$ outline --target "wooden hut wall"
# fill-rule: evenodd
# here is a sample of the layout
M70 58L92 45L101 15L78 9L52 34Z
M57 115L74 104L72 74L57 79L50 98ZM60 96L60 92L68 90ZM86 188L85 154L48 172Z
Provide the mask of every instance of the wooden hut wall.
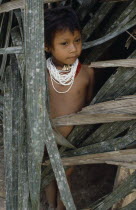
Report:
M55 177L50 166L46 166L41 175L41 165L44 149L44 145L46 144L54 172L59 185L61 185L59 170L64 178L63 184L64 188L60 192L63 200L67 209L76 209L75 205L69 190L60 158L59 154L66 157L71 157L89 154L112 152L117 150L126 149L130 144L135 145L136 113L135 114L136 100L135 94L136 90L136 49L135 45L136 5L136 0L127 1L85 0L69 0L65 1L49 0L44 0L45 10L47 6L56 7L67 5L71 5L75 10L79 16L83 32L83 51L80 60L84 63L95 67L96 84L95 85L95 96L90 105L90 109L82 111L76 122L71 119L67 116L71 124L77 125L68 137L68 141L77 148L70 150L62 146L58 152L55 141L55 136L51 134L52 130L47 111L45 101L47 101L47 94L45 86L44 63L44 57L43 50L44 46L43 31L43 21L41 26L38 21L43 19L43 1L25 1L17 0L12 2L0 0L0 62L1 68L0 74L1 78L0 85L1 90L0 113L1 120L4 124L4 133L5 145L4 143L7 193L7 209L39 209L40 184L42 178L41 191ZM126 181L105 198L91 205L91 209L108 209L132 191L136 186L136 173L134 172ZM30 85L32 80L35 84L40 80L40 87L42 91L38 94L39 88L33 95L33 88L35 87ZM125 163L120 162L116 165L121 165L130 168L135 164L135 160L133 159L134 164L125 162ZM37 12L37 20L33 21L34 19L29 10ZM86 120L86 115L90 114L90 119L94 118L93 122ZM134 206L135 200L125 208L128 209ZM49 136L51 136L54 143L50 146ZM35 74L31 80L31 74L33 69L35 69ZM62 119L58 118L53 123L60 123ZM106 159L105 163L116 164L113 160L110 162ZM114 112L112 106L113 100L115 100L115 107ZM30 37L29 28L34 30ZM117 104L126 103L120 106L126 109L121 109ZM40 34L41 39L37 43L37 38ZM108 101L105 108L102 102ZM38 114L34 116L35 110L39 110ZM31 52L31 47L35 49L35 53ZM34 33L39 25L38 33ZM31 64L29 57L33 58ZM105 62L105 60L113 60L110 62ZM63 122L68 121L65 117ZM130 95L129 97L118 98ZM4 116L3 113L3 103L4 105ZM62 138L61 143L65 144ZM104 60L102 63L96 62ZM40 103L35 103L35 101L40 101ZM37 54L39 60L36 60ZM117 62L116 59L122 59ZM81 121L82 115L82 123L77 123ZM39 130L35 130L38 126ZM97 103L100 103L98 108ZM131 110L130 106L134 107ZM37 121L36 125L33 123ZM106 107L109 107L108 111Z

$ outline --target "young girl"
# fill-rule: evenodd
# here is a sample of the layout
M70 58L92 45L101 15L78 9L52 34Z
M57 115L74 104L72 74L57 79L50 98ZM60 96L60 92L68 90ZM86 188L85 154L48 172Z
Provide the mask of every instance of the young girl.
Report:
M60 7L53 9L49 9L45 11L45 51L51 55L51 57L47 59L48 76L49 86L50 110L51 118L55 118L61 116L73 113L80 111L83 107L91 101L94 81L94 74L93 69L88 68L86 65L81 65L78 59L81 53L82 47L81 29L79 24L78 19L75 13L71 8L67 7ZM47 186L45 190L47 199L49 205L49 209L54 209L61 210L66 209L57 194L57 188L55 180ZM60 133L66 138L72 130L74 126L65 126L57 128ZM70 168L66 173L68 179L74 168Z

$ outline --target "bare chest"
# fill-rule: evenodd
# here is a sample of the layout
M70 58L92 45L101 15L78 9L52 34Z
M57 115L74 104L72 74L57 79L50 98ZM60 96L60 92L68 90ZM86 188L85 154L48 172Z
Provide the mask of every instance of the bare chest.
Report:
M51 118L53 118L61 116L68 114L74 113L80 110L85 106L85 102L87 89L87 83L85 79L83 77L82 80L75 79L74 84L73 84L71 89L66 93L57 93L54 89L51 82L50 77L49 79L49 88L50 106L50 110ZM54 84L56 89L61 92L67 91L66 90L70 87L68 86L64 86L56 84Z

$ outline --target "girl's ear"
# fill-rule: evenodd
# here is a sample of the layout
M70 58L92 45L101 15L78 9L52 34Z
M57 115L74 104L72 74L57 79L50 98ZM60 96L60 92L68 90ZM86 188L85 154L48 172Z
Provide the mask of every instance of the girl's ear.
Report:
M48 49L47 45L45 45L45 48L44 48L46 52L50 53L49 52L49 47Z
M46 47L44 48L46 52L50 52L49 51L48 47Z

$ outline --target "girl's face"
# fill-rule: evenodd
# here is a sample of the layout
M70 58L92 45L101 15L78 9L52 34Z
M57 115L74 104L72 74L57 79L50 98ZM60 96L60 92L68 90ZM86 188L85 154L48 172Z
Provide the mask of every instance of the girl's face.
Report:
M80 56L82 48L82 43L80 31L76 30L72 33L71 31L67 29L68 30L56 32L56 34L54 38L52 47L47 50L52 54L54 64L57 66L62 66L65 64L73 64L78 57Z

